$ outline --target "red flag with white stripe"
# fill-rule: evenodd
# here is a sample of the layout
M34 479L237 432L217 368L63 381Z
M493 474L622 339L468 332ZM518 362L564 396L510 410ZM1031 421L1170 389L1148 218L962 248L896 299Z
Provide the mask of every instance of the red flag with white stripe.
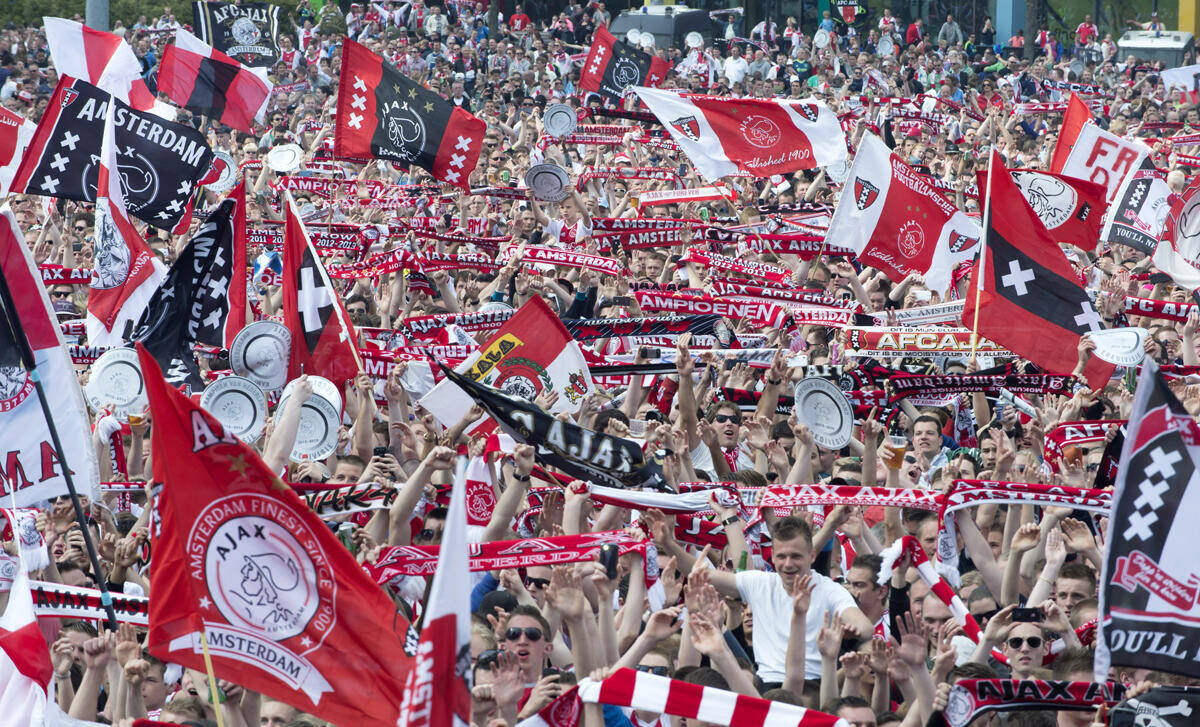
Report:
M122 37L88 27L78 22L60 18L44 17L44 27L52 61L58 74L82 79L110 93L138 110L144 111L170 107L156 101L142 77L141 66L133 50ZM169 113L172 119L175 113L171 109Z
M731 98L681 93L638 86L635 90L642 101L667 129L678 146L685 152L702 176L712 181L742 170L756 177L763 177L842 162L847 158L846 139L835 113L820 101L779 99Z
M471 702L468 680L470 669L470 574L467 544L466 462L460 459L444 528L435 577L432 584L413 666L409 672L397 727L465 727L470 724Z
M37 128L36 124L21 115L0 107L0 195L6 195L24 155L25 150L29 145Z
M156 289L166 277L166 267L155 255L132 223L126 210L118 169L114 130L115 103L109 103L101 151L95 212L95 273L88 298L87 321L88 343L94 346L119 346L125 341L126 328L137 322Z
M24 567L18 567L5 611L0 616L0 715L4 715L5 724L20 725L42 725L47 705L47 692L53 673L47 643L37 624L27 577Z

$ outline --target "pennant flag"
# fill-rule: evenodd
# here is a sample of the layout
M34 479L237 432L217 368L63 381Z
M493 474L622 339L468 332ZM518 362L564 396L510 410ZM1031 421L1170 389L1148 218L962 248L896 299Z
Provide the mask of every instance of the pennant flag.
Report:
M635 91L704 177L710 181L741 171L756 177L764 177L843 162L847 159L845 136L836 115L820 101L801 101L780 99L732 98L676 93L672 91L637 87Z
M232 3L197 0L193 2L193 26L204 43L247 66L271 68L280 60L279 43L280 7L262 2L248 2Z
M951 273L958 264L972 259L977 253L982 232L976 223L959 210L924 178L889 150L882 140L868 132L863 137L828 229L828 239L854 250L862 261L883 271L893 281L900 282L912 273L922 274L931 289L944 293L950 285Z
M122 37L88 27L76 21L44 16L44 28L52 62L59 76L68 76L84 80L140 111L150 111L157 105L154 96L143 79L141 65L133 50Z
M295 379L303 373L326 377L340 387L343 382L354 377L362 368L357 355L355 330L344 308L340 291L334 287L310 240L290 194L288 192L283 256L282 291L283 322L291 332L291 351L288 378Z
M62 463L54 452L49 429L32 381L20 358L21 347L13 335L23 333L30 345L71 475L78 492L97 498L100 478L88 412L72 361L64 347L60 330L40 277L40 273L9 206L0 207L0 270L12 294L14 311L0 310L0 387L0 500L4 505L29 506L68 493Z
M4 108L0 107L0 195L6 195L9 191L12 181L37 128L36 124L21 115Z
M1057 242L1071 244L1086 250L1094 250L1097 244L1107 205L1105 188L1098 184L1069 176L1030 170L1009 170L1013 180L1046 229ZM986 170L977 172L977 185L980 192L980 207L986 203Z
M984 261L975 266L962 317L964 324L973 325L978 311L977 334L1003 346L1052 374L1068 374L1074 370L1078 359L1077 346L1082 335L1104 329L1102 320L1061 249L1046 231L1023 196L997 154L993 151L990 161L991 171L988 224ZM1092 355L1084 373L1090 387L1098 391L1106 385L1116 366ZM976 285L981 287L977 303Z
M436 570L422 617L423 625L417 645L413 668L409 671L398 727L466 727L471 724L470 667L471 618L470 609L471 582L467 546L466 460L460 458L448 508Z
M1165 173L1156 168L1151 158L1146 158L1138 169L1126 176L1114 199L1111 212L1107 217L1101 236L1102 240L1131 247L1147 255L1153 255L1166 225L1170 204L1171 191L1165 180Z
M173 228L191 209L193 189L206 181L215 157L203 134L188 126L164 120L154 114L137 111L117 100L114 123L122 193L129 213L157 227ZM88 202L96 201L99 169L99 151L111 96L93 85L74 78L62 76L14 178L11 191Z
M37 726L44 724L47 707L49 686L53 678L53 669L46 640L37 624L25 568L18 568L8 598L7 606L0 618L0 712L8 724Z
M229 194L227 198L232 199L237 203L233 217L233 242L231 279L227 290L228 298L228 312L224 319L222 342L218 345L227 350L231 349L238 333L246 326L249 319L248 290L248 281L246 276L248 244L247 239L247 201L244 179Z
M1200 553L1192 527L1198 515L1192 504L1200 500L1200 427L1171 391L1154 362L1145 360L1138 382L1112 499L1112 511L1102 567L1095 667L1097 679L1107 678L1110 665L1149 669L1200 678L1200 663L1195 660L1196 643L1200 643L1200 587L1195 574L1200 571Z
M562 322L539 296L534 296L503 324L489 340L454 369L469 379L498 389L505 393L532 401L547 387L560 394L550 413L576 413L582 405L583 398L595 390L583 352ZM461 419L473 402L472 397L449 381L443 380L421 399L421 404L448 428Z
M434 178L468 190L470 176L477 164L487 124L466 111L413 81L395 67L356 42L347 38L343 45L333 154L336 158L360 161L387 159L415 165L429 171Z
M94 346L117 346L125 341L127 325L137 322L156 289L165 277L166 268L154 254L129 219L124 202L115 146L114 120L117 108L113 102L108 108L98 166L98 183L95 216L94 254L95 268L87 305L87 324L88 344Z
M196 113L215 119L232 128L252 134L254 121L262 122L272 86L264 71L246 66L208 45L180 27L176 30L175 44L165 46L157 77L157 89L179 105Z
M233 219L238 201L231 197L223 201L209 216L175 261L162 284L154 293L131 337L135 341L140 341L164 370L168 382L175 386L184 385L190 393L203 390L204 384L192 350L192 344L200 343L218 347L224 346L224 330L232 315L230 280L235 277L244 278L244 264L240 271L234 267L234 242Z
M386 594L370 580L330 529L268 468L255 451L227 432L213 416L166 383L153 357L139 346L139 357L153 418L152 446L161 456L154 458L155 525L151 534L155 565L151 573L148 649L156 658L204 671L203 634L217 675L335 724L395 727L411 660L404 649L409 625Z
M472 457L461 471L462 485L466 493L465 497L467 518L467 524L473 526L488 526L496 504L495 490L492 480L492 473L485 457Z
M1125 177L1140 166L1151 150L1140 141L1123 138L1102 129L1091 121L1092 115L1086 104L1072 93L1052 158L1050 172L1098 183L1106 189L1106 201L1112 202Z
M1168 198L1170 205L1163 228L1162 238L1155 250L1153 262L1158 269L1168 274L1179 286L1194 290L1200 287L1200 197L1197 193L1200 188L1200 179L1194 179L1180 195L1172 195Z
M447 378L459 387L486 410L503 431L520 443L527 443L536 446L535 456L544 464L558 468L570 476L584 481L616 487L663 487L661 461L644 462L641 446L633 440L599 433L559 419L543 411L531 402L505 394L490 386L478 383L468 376L444 368Z
M668 61L629 45L613 36L606 26L600 25L595 30L592 43L583 66L579 82L580 89L597 93L608 101L619 103L630 88L637 86L658 87L666 77L672 66Z

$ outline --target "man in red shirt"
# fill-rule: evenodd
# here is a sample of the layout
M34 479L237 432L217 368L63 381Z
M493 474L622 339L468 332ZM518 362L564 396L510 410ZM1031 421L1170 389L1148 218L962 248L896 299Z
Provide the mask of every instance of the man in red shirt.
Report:
M906 39L906 43L909 45L920 43L923 39L923 20L919 17L907 28Z
M1092 15L1086 14L1084 20L1077 28L1075 32L1076 36L1076 45L1082 47L1086 46L1098 38L1098 28L1092 21Z
M523 12L523 6L517 5L509 19L509 27L512 32L517 33L522 33L528 29L532 24L530 17Z

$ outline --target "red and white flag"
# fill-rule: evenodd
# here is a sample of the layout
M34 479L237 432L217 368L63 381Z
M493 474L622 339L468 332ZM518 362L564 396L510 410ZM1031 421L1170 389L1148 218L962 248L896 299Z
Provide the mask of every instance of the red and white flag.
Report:
M1033 170L1009 170L1014 181L1047 230L1057 242L1071 244L1086 250L1094 250L1097 244L1107 208L1106 189L1098 184L1069 176ZM977 183L981 208L986 200L986 170L977 171Z
M693 94L684 94L638 86L635 90L642 101L666 128L680 149L684 151L703 177L710 182L742 170L758 178L842 162L847 158L846 139L836 115L820 101L721 97Z
M1169 208L1161 239L1154 250L1153 263L1160 270L1168 274L1177 285L1192 290L1200 289L1200 193L1200 180L1195 180L1180 194L1171 194L1168 198Z
M510 395L532 400L546 388L552 388L560 394L550 413L578 411L585 396L593 392L594 387L584 355L561 321L540 297L535 296L518 310L490 339L455 369L458 373ZM476 401L450 380L442 380L419 402L446 427L453 426Z
M282 281L282 302L284 323L290 329L292 342L288 379L296 379L303 373L326 377L340 387L343 382L354 377L362 367L357 353L355 329L345 310L340 292L332 283L298 214L293 198L287 192Z
M982 232L979 225L958 209L924 177L891 152L882 140L868 132L861 142L828 230L827 239L854 250L862 261L883 271L894 281L899 282L912 273L922 274L931 289L943 294L950 285L951 273L959 263L970 260L977 254Z
M64 347L60 329L41 280L41 275L9 206L0 207L0 272L13 295L12 329L23 332L30 345L70 471L78 492L97 497L100 478L87 408L71 358ZM26 507L68 492L61 465L52 445L49 429L31 378L22 364L18 342L13 339L0 311L0 436L4 456L0 458L0 504Z
M1125 177L1139 167L1151 150L1142 142L1121 137L1106 131L1092 122L1092 114L1084 102L1072 93L1052 158L1050 171L1100 184L1106 189L1106 200L1112 203Z
M126 328L136 324L156 289L166 277L167 269L152 251L133 224L126 210L117 160L114 131L115 104L109 103L101 150L95 214L95 273L88 298L87 315L88 344L94 346L120 346L126 341Z
M413 666L409 672L397 727L467 727L471 721L471 699L469 690L471 625L470 602L470 576L467 539L466 462L460 458L448 508L436 571L430 590Z
M0 195L6 195L26 150L30 143L37 128L35 123L16 113L0 107Z
M48 699L47 691L54 674L46 641L37 623L25 568L18 568L9 594L6 609L0 617L0 711L5 724L39 726L44 723Z
M143 79L141 66L133 50L121 36L93 29L75 21L52 17L44 17L44 27L52 61L58 74L81 79L108 92L139 111L166 111L159 114L167 118L174 118L174 109L156 100Z
M151 535L154 555L147 646L152 656L203 671L205 641L216 675L333 723L361 727L396 727L411 659L404 650L409 625L386 594L367 577L354 558L320 518L268 468L255 451L226 430L212 415L167 383L155 359L139 344L138 353L154 423L151 444L160 455L153 462L154 514Z

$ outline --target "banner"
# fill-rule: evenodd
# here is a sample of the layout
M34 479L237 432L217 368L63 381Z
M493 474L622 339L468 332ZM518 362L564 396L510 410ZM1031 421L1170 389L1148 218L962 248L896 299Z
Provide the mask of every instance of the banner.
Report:
M198 36L207 44L247 66L273 68L281 58L278 45L281 7L263 2L241 2L237 4L207 0L196 0L193 4L193 25Z
M932 327L918 329L911 326L894 327L850 327L845 329L847 353L860 356L900 356L913 355L932 356L939 355L962 356L972 353L972 332L966 328ZM1012 352L982 337L976 337L975 350L984 355L997 356L1013 356Z
M53 617L91 621L107 621L107 613L101 602L101 592L97 589L70 586L59 583L39 581L29 581L36 614L40 617ZM132 596L109 590L118 622L144 627L149 625L149 597Z

